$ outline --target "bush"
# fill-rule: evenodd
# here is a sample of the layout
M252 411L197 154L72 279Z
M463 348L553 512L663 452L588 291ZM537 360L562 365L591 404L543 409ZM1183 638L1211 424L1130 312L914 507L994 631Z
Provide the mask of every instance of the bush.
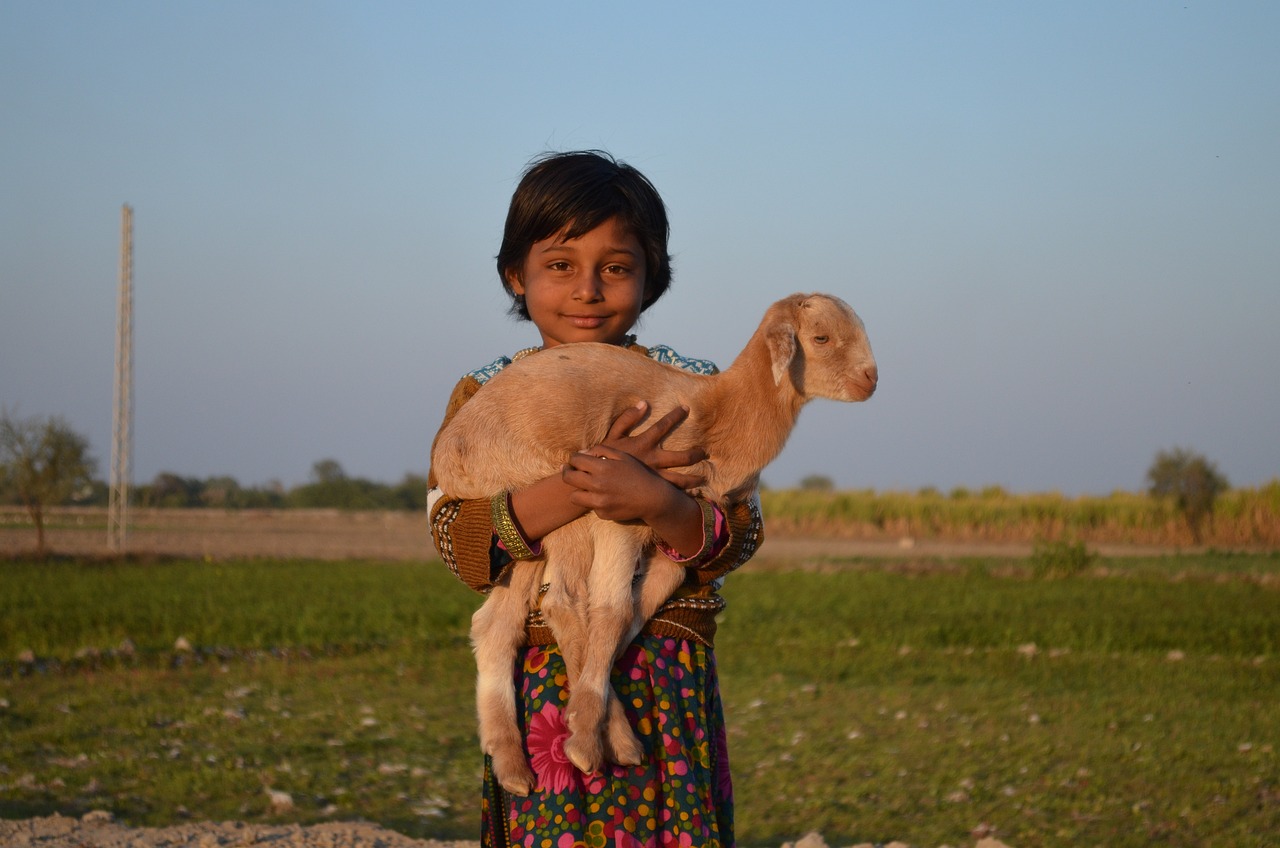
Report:
M1181 448L1176 448L1171 451L1159 451L1147 473L1150 493L1153 497L1171 500L1177 510L1185 519L1196 544L1202 542L1201 529L1204 519L1211 516L1216 498L1230 487L1227 479L1203 455Z
M1097 558L1096 554L1090 553L1083 542L1076 542L1041 540L1034 543L1030 563L1032 572L1038 579L1057 579L1069 577L1082 573L1092 566Z
M800 482L800 490L805 491L832 492L835 487L834 482L831 478L824 475L816 474L805 476Z

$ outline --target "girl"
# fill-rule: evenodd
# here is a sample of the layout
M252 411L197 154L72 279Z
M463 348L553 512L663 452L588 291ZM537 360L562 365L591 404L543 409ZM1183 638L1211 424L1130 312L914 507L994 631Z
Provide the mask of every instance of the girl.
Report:
M571 456L562 473L490 500L460 501L432 487L428 508L435 547L453 574L483 593L524 562L539 556L541 537L590 511L608 520L645 522L656 532L663 554L686 566L686 582L650 621L614 667L612 682L646 750L646 761L635 767L610 766L598 774L581 774L563 756L565 669L550 632L535 609L528 623L529 646L515 669L519 719L538 784L530 797L511 796L495 783L486 757L482 810L483 846L733 846L733 810L722 708L712 647L721 578L751 557L763 536L759 510L754 501L720 509L686 494L702 481L674 470L702 459L702 451L666 451L660 442L688 413L674 409L634 436L630 435L649 413L645 404L619 415L603 443ZM668 289L671 277L666 210L656 190L640 172L598 151L551 154L531 164L513 195L496 264L515 316L535 325L543 343L469 373L456 386L446 408L445 422L499 370L528 353L572 342L604 342L693 372L715 373L711 362L683 358L665 346L643 348L629 333L642 313ZM537 415L537 398L530 398L529 415Z

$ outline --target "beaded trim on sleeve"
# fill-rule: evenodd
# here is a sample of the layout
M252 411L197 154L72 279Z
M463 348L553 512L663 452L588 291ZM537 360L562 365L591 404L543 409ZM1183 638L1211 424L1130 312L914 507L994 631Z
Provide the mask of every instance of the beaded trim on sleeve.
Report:
M726 607L726 602L721 596L716 595L709 597L693 597L673 598L664 603L659 609L657 613L675 609L687 609L719 611Z
M446 499L437 509L431 520L433 537L437 544L440 557L455 577L462 578L460 573L452 543L452 536L449 529L460 513L461 507L460 501Z
M763 527L763 518L758 493L749 498L748 504L752 517L750 528L744 536L742 549L735 568L739 567L752 558L758 549L761 539Z
M751 516L751 522L742 535L742 543L736 560L726 573L734 571L751 559L758 549L761 542L763 530L763 519L758 495L754 495L747 503ZM710 582L711 587L718 592L723 585L724 577L722 576Z

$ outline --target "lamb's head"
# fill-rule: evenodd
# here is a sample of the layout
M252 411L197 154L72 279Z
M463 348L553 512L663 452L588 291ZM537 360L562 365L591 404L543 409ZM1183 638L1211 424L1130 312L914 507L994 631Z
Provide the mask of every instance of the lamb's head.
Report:
M774 379L779 385L788 377L803 400L821 397L844 401L864 401L874 393L878 382L878 370L862 320L847 303L831 295L820 294L796 294L774 304L766 314L765 323Z

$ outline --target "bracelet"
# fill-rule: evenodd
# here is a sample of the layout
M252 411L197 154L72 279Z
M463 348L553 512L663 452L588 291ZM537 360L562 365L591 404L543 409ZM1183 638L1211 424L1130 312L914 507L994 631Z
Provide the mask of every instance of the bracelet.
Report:
M502 492L492 498L490 502L492 520L494 531L502 545L512 558L518 560L532 559L538 555L528 544L520 532L510 511L510 492Z
M675 562L680 563L700 562L708 552L712 550L718 538L717 526L718 522L717 508L709 501L702 499L696 499L702 515L702 530L703 536L702 545L696 553L688 557L683 557L675 550L663 542L659 542L658 546L665 556Z
M710 551L718 536L717 531L717 508L709 501L700 498L697 502L701 508L703 523L703 543L700 554Z

